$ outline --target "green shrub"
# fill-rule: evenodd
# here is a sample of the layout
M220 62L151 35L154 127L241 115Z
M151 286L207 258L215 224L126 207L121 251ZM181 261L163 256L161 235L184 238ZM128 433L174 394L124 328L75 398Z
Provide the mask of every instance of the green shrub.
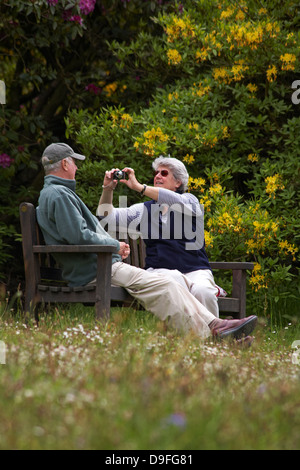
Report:
M127 81L126 95L128 100L126 108L109 108L92 113L74 110L69 113L67 121L67 134L91 157L79 173L80 187L84 188L88 203L94 208L97 203L104 170L116 166L133 166L140 182L151 183L151 165L153 158L161 154L169 154L185 162L190 174L190 190L198 196L206 211L206 243L210 259L227 260L250 260L255 262L255 268L249 280L254 299L261 298L261 309L265 308L262 299L279 299L290 295L299 296L298 272L299 260L299 160L298 151L300 144L298 108L292 101L292 84L295 80L299 59L300 36L296 26L297 10L296 2L290 1L278 7L271 2L246 1L241 8L228 1L213 2L203 1L184 2L184 9L176 4L173 12L159 14L154 20L161 29L161 36L140 34L136 40L128 43L113 43L111 47L118 58L119 67ZM142 92L147 97L151 83L156 86L151 98L141 106L138 98ZM137 93L131 80L133 67L140 70ZM134 194L129 194L129 203L136 201ZM90 183L96 179L98 185L93 188Z

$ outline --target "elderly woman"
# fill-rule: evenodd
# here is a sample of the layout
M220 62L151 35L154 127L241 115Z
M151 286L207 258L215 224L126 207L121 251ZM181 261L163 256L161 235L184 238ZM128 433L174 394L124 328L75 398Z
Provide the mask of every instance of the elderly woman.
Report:
M191 292L209 311L217 317L219 316L217 297L219 293L219 289L214 280L204 245L204 232L203 211L196 196L186 192L189 176L185 166L182 162L175 158L161 156L153 161L154 175L154 185L150 186L141 183L137 180L134 170L130 168L123 168L128 179L120 179L119 182L125 184L131 189L136 191L142 196L146 196L151 199L146 202L141 202L125 208L113 208L112 203L112 193L118 183L114 176L115 169L106 172L103 184L103 190L97 211L97 216L104 217L109 229L116 226L119 231L129 230L129 236L135 236L138 232L142 237L146 245L146 269L162 273L172 277Z

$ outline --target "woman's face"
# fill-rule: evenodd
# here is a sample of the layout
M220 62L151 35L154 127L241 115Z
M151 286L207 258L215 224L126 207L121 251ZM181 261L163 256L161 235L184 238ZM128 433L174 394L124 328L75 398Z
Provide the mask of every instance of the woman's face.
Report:
M181 183L181 182L176 180L173 175L172 171L168 168L164 166L159 166L156 172L155 171L154 182L154 187L161 187L170 190L175 191L180 187Z

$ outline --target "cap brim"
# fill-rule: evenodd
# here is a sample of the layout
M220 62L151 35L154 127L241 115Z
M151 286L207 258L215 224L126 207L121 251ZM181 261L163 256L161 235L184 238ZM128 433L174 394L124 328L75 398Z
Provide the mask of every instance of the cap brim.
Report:
M80 154L74 153L72 154L72 158L74 158L80 160L85 160L86 157Z

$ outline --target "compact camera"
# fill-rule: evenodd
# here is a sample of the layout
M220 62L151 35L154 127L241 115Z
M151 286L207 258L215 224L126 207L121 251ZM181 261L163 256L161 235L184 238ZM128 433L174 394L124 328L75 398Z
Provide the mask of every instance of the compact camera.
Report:
M126 173L125 172L120 170L115 170L117 171L114 171L113 175L113 179L116 180L125 179L126 175Z

